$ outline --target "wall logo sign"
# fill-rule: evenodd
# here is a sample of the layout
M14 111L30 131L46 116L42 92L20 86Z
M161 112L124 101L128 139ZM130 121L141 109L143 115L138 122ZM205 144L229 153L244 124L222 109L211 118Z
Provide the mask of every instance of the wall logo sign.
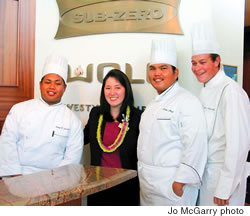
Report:
M90 83L93 81L93 73L94 75L93 68L93 64L88 64L86 70L83 69L80 65L76 68L72 70L70 65L68 66L67 83L69 83L75 81L81 81L85 82ZM121 68L119 64L115 63L102 63L97 65L97 80L101 83L102 83L105 75L104 73L104 69L107 68L112 69L116 69L121 70ZM133 70L131 64L126 63L125 66L125 73L132 84L144 84L146 80L142 79L133 79ZM150 83L149 78L148 80L149 67L149 63L148 63L145 68L147 72L147 82Z
M180 0L57 0L59 10L60 18L59 26L55 38L59 39L76 36L107 33L122 32L131 32L154 33L183 34L179 23L178 16Z

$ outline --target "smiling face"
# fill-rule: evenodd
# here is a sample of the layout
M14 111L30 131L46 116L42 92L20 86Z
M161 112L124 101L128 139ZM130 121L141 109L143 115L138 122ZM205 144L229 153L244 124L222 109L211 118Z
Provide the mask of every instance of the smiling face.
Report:
M202 54L200 55L192 56L192 70L196 77L198 81L202 83L206 83L216 75L216 74L219 70L220 56L216 57L215 61L212 61L210 54Z
M109 104L111 108L120 108L122 104L125 97L125 89L120 82L116 79L112 77L110 77L106 80L104 88L104 95L106 100Z
M60 102L63 95L65 91L67 86L59 75L50 73L52 74L49 74L45 75L40 83L40 87L41 95L42 98L47 104L52 105Z
M149 70L149 78L150 82L155 89L157 90L158 94L160 94L170 87L173 83L177 80L179 72L177 68L175 71L174 71L172 66L168 64L151 64Z

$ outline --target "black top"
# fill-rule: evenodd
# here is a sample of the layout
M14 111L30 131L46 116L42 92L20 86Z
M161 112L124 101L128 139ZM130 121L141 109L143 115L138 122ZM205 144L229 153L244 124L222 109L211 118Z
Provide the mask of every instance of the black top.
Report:
M139 205L139 185L138 178L134 178L124 183L99 193L89 196L88 197L88 205ZM119 148L118 146L122 168L126 169L130 169L137 170L137 141L139 133L139 124L142 112L140 110L130 106L131 111L130 113L129 128L128 132L127 132L123 142ZM101 166L102 150L99 145L96 136L97 129L100 112L100 107L95 107L91 109L91 110L87 124L84 130L84 143L86 144L90 143L91 165L97 166ZM101 130L101 137L104 137L104 130L106 122L104 117Z

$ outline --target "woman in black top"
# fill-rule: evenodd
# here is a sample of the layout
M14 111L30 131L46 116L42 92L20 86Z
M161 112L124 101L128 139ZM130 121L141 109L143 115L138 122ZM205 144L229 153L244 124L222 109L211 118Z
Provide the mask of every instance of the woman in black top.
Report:
M137 170L137 140L139 133L139 124L142 111L141 111L134 107L134 102L132 90L130 83L126 75L119 70L113 69L105 76L102 87L100 99L100 106L92 108L87 124L84 130L84 143L86 144L90 143L91 161L91 165L131 169ZM103 206L126 206L139 205L139 184L137 177L114 187L89 196L88 197L88 205Z

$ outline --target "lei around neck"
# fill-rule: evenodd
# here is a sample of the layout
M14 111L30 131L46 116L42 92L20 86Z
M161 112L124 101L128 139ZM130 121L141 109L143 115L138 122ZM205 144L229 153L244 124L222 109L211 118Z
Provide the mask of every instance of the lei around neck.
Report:
M101 128L103 121L103 117L102 113L99 117L97 131L97 140L100 147L104 152L108 152L109 153L113 152L122 144L127 132L129 128L130 106L127 106L126 110L126 114L125 118L123 114L123 117L122 122L119 126L121 129L116 139L113 144L109 145L110 146L106 146L102 143L101 132Z

